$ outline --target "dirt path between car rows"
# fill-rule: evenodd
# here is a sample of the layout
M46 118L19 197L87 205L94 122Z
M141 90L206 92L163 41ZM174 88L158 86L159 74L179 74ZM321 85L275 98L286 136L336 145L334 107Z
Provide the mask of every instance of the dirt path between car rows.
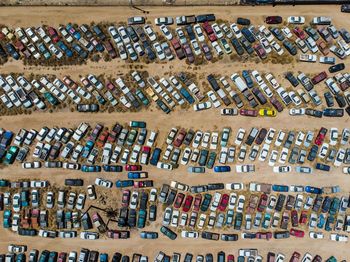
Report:
M48 113L34 113L30 115L8 116L0 117L1 127L16 131L20 128L39 128L45 125L50 127L57 126L75 127L84 120L92 125L99 122L111 127L115 122L126 123L132 119L146 121L148 129L161 131L158 143L163 142L167 132L174 126L212 131L221 129L226 126L231 126L234 136L239 127L243 127L247 130L254 126L281 129L306 130L315 130L321 127L349 127L349 117L319 119L307 117L289 117L286 109L274 119L266 118L222 117L217 109L197 113L178 109L168 115L155 109L136 113L115 113L83 114L66 112ZM301 253L308 252L314 255L319 254L325 259L334 254L338 259L350 259L349 244L336 243L329 240L311 240L307 235L304 239L272 240L268 241L258 240L240 240L236 242L213 242L200 239L194 240L179 239L171 241L162 236L157 240L146 241L139 238L137 233L133 231L131 240L115 240L105 239L96 241L57 239L51 240L35 238L20 237L0 227L0 252L5 252L8 243L25 243L31 248L65 251L78 250L82 247L99 250L111 254L117 251L130 255L135 252L150 256L152 260L158 250L163 250L169 254L173 252L201 254L223 250L236 256L239 248L257 248L264 257L268 251L281 252L289 256L296 250ZM184 166L172 172L164 171L150 167L145 168L158 186L173 179L193 185L211 182L244 182L257 181L292 185L296 184L321 186L330 185L340 185L345 195L350 191L350 178L342 173L340 167L327 174L316 172L310 175L303 175L294 173L284 174L274 174L268 165L255 162L257 170L254 174L239 175L234 172L227 174L216 174L211 171L205 174L188 174ZM0 20L2 24L15 28L17 26L37 26L43 24L56 26L62 23L73 22L77 24L103 21L112 22L126 21L127 17L141 14L130 8L106 7L1 7L0 12ZM186 14L214 13L218 18L231 21L238 16L250 17L255 25L263 22L263 16L276 14L286 17L290 15L305 15L308 21L315 15L331 15L336 26L350 29L350 15L339 12L339 6L325 6L239 7L198 7L194 8L178 7L146 7L149 12L147 19L152 21L159 16L174 16ZM197 80L200 86L204 76L210 73L214 73L229 76L244 69L256 69L262 72L273 72L279 82L288 85L282 78L283 73L288 70L305 72L314 74L327 69L326 65L296 63L288 65L268 64L249 62L243 64L237 61L232 62L228 56L216 63L200 66L196 69L176 60L169 63L143 65L143 70L147 70L150 75L161 76L182 71L197 73ZM66 66L59 68L25 66L20 62L10 62L0 67L0 74L15 73L71 75L72 79L78 80L80 75L84 75L89 73L111 75L124 74L132 70L124 62L115 60L111 62L89 63L81 66ZM52 169L22 170L18 164L0 170L0 177L10 179L48 179L53 184L60 186L67 177L84 177L86 185L93 182L96 176L108 178L114 181L120 177L125 178L126 174L119 175L93 174ZM145 229L158 231L161 220ZM346 67L350 65L349 58L345 61ZM318 89L325 88L323 83Z

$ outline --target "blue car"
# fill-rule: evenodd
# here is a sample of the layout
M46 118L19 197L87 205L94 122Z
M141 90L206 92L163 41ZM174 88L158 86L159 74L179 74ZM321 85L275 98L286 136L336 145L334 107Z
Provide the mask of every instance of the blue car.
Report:
M161 152L161 149L159 148L155 148L151 156L150 161L149 161L151 165L156 166L159 160Z
M79 31L75 30L75 28L70 24L69 23L66 27L66 29L71 35L78 40L81 38L81 35Z
M316 169L328 172L329 170L330 172L330 166L325 164L319 163L316 164Z
M306 186L305 188L305 192L308 193L319 194L323 193L322 192L321 188L314 187L310 186Z
M83 172L101 172L101 166L95 165L82 165L81 170Z
M103 165L103 170L106 172L121 172L123 171L123 167L120 165Z
M230 172L231 170L230 166L215 166L214 168L214 172Z
M328 231L332 231L333 229L333 224L335 223L335 219L334 216L331 215L329 216L328 217L325 224L325 230Z
M278 192L287 192L289 191L289 187L285 185L273 185L272 188L273 191Z
M254 85L253 81L248 71L247 70L243 70L242 73L242 75L246 83L249 88L252 88Z
M180 91L181 95L186 99L189 104L193 104L195 101L191 94L184 88L181 88Z
M108 254L106 253L101 253L100 256L100 262L108 262Z
M321 229L323 228L326 221L324 215L322 214L320 214L318 218L318 220L317 227Z
M7 43L9 44L5 44L7 45L5 46L8 53L16 60L18 60L20 57L19 53L17 52L15 47L10 43Z
M84 50L81 46L75 43L74 42L72 46L73 48L78 54L81 58L86 59L88 55L89 54L85 51Z
M254 43L255 42L255 38L253 34L250 32L248 28L244 27L241 30L241 32L244 36L250 43Z
M93 142L89 140L90 141L87 141L83 149L82 157L85 158L87 158L89 155L91 151L94 146L94 142Z
M146 172L128 172L128 179L137 179L144 178L148 178L148 173Z
M134 181L132 180L119 180L117 181L116 182L116 186L117 188L128 187L132 187L134 185Z
M61 41L59 41L58 43L57 41L57 45L61 50L61 51L67 55L67 57L71 57L73 56L73 52Z

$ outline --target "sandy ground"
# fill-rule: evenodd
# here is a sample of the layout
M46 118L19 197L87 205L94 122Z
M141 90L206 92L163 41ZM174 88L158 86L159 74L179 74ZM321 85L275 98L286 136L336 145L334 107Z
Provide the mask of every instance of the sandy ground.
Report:
M77 126L82 120L92 124L99 122L111 127L115 122L126 123L132 119L146 121L149 129L158 129L161 134L158 141L164 141L165 134L173 126L214 131L229 125L235 134L239 126L249 130L252 126L302 130L317 130L320 126L341 128L349 127L349 118L335 119L318 119L306 117L290 118L286 110L274 119L264 118L221 117L218 110L195 113L191 111L176 110L169 115L154 110L140 113L84 114L61 112L55 113L37 113L30 116L0 117L1 126L15 131L22 127L27 128L38 128L44 125L51 126L57 125L71 127ZM350 259L350 251L347 244L336 243L328 240L316 241L308 238L296 240L292 238L288 240L278 241L240 240L234 243L214 242L202 240L187 240L179 239L173 242L161 236L158 240L150 241L141 240L134 231L132 240L102 240L91 242L78 239L70 240L57 239L53 240L19 237L9 231L0 229L0 251L4 252L8 243L26 243L31 248L46 249L60 251L78 250L81 246L111 254L117 251L130 255L134 252L149 255L152 260L158 250L162 250L170 254L174 252L201 254L223 250L236 256L239 248L259 248L261 254L265 256L268 251L282 252L289 256L296 250L302 253L307 251L314 255L319 254L325 259L334 254L340 259ZM329 174L315 173L311 175L289 174L273 174L267 164L259 164L256 160L257 173L241 175L234 173L217 175L211 172L198 175L188 174L183 167L171 172L162 171L149 167L145 168L150 174L150 178L155 180L158 187L163 183L175 179L192 185L211 182L246 182L255 181L286 184L312 184L317 186L340 185L345 194L350 191L349 176L342 174L341 169L335 169ZM61 23L73 22L82 23L105 21L126 21L127 16L138 15L134 9L113 7L71 8L58 7L8 8L0 8L0 23L14 27L21 26L48 24L56 26ZM279 65L231 62L228 57L216 63L202 66L195 71L183 62L175 61L165 64L148 64L143 67L152 75L162 75L170 72L189 71L198 72L198 80L209 72L228 76L244 69L256 69L262 72L273 72L281 83L287 84L282 78L282 73L288 70L315 73L326 70L326 66L319 64L303 64ZM309 21L317 8L317 15L332 15L335 26L350 28L349 14L339 13L339 6L307 6L289 7L197 7L195 14L213 12L220 18L231 21L238 16L245 16L251 18L255 24L262 23L264 15L277 14L286 17L290 15L305 15ZM131 69L119 60L107 63L90 63L77 67L48 68L23 66L22 62L12 62L0 67L0 72L4 74L12 72L29 74L34 73L54 73L60 76L68 73L74 80L87 73L114 75L127 72ZM90 183L95 179L96 175L60 170L31 170L23 171L18 164L1 170L1 177L10 179L29 178L45 178L59 186L66 177L84 177L86 183ZM152 21L155 17L165 15L174 16L182 14L192 14L195 10L182 7L149 7L150 14L146 17ZM101 176L115 180L111 175L102 174ZM150 228L156 229L158 222ZM349 58L345 63L349 65Z

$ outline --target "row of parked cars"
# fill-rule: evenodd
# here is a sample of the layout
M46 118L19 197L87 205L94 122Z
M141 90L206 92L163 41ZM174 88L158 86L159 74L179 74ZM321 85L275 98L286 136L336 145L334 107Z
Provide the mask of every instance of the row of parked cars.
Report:
M159 37L159 33L155 31L151 24L145 24L146 20L144 17L131 17L128 21L128 26L121 25L117 26L112 25L107 28L103 25L77 25L69 23L58 27L44 26L22 28L18 27L14 31L6 27L2 28L0 38L4 43L0 50L0 54L5 58L9 56L18 59L22 58L37 60L44 58L45 60L84 59L91 57L95 53L107 53L111 59L118 57L123 60L136 61L145 56L150 61L157 60L172 60L176 56L180 59L186 58L189 63L193 63L196 56L202 56L211 61L214 54L219 57L225 54L230 54L235 50L239 55L256 53L261 59L265 59L269 53L273 52L279 55L284 54L284 48L292 55L296 55L298 48L304 53L309 51L315 54L320 48L325 56L330 51L342 58L350 54L349 46L350 38L349 32L343 28L338 31L329 17L314 17L310 25L302 29L301 25L305 23L305 17L293 16L287 19L289 26L279 27L278 24L282 23L282 17L268 19L264 21L271 26L260 25L256 27L251 24L249 19L238 18L235 23L217 23L215 15L211 14L202 15L205 19L198 19L194 16L177 17L175 21L177 26L175 30L169 27L175 20L171 17L159 17L155 21L163 40ZM129 21L142 21L135 23ZM337 44L332 43L336 40Z
M9 253L0 255L0 262L11 262L18 261L23 262L27 260L25 254L28 252L28 262L42 262L46 261L53 262L66 262L64 261L73 262L79 261L84 262L107 262L111 260L113 262L146 262L153 261L146 256L136 253L131 256L123 255L119 252L114 253L109 257L108 253L102 253L84 248L81 249L79 255L77 251L65 252L60 252L44 250L40 252L38 250L34 249L27 251L27 245L9 244L8 249ZM190 262L194 261L199 262L211 262L215 261L222 262L232 262L236 261L241 262L247 261L252 262L262 262L264 257L257 249L251 248L246 248L237 250L237 260L235 260L235 255L232 251L227 254L223 251L220 251L216 254L205 252L207 254L203 255L199 254L196 256L189 252L183 254L176 252L170 255L168 255L162 251L156 253L153 259L154 262L179 262L181 261ZM329 262L337 262L336 258L332 256L325 260L322 260L322 257L318 255L314 255L314 256L307 252L302 256L299 252L295 251L291 254L289 261L286 255L280 252L275 253L271 251L266 254L266 261L271 262L295 261L310 262L320 262L324 261Z
M132 81L127 82L120 77L113 79L103 79L92 74L83 77L78 81L74 81L69 75L62 78L43 76L39 78L30 80L24 76L18 76L17 78L12 75L0 76L0 97L2 104L6 109L16 111L16 109L33 109L44 111L50 108L55 108L69 100L75 105L78 112L97 112L103 110L111 106L117 110L139 110L143 107L148 107L152 101L156 103L157 107L167 114L177 106L184 106L195 102L195 97L202 99L205 97L200 96L198 87L183 72L177 75L173 75L167 78L163 77L156 81L154 77L142 77L143 73L134 70L131 74Z
M146 172L141 172L143 165L152 165L162 169L172 170L180 165L189 165L188 172L197 173L204 173L206 168L212 169L216 172L231 172L230 164L236 163L236 173L255 172L255 165L242 163L247 162L266 162L276 173L292 172L292 165L297 165L294 170L299 173L313 173L313 168L303 165L308 162L316 162L315 169L330 172L330 163L337 167L350 164L350 150L347 146L349 141L350 132L348 128L341 130L334 127L329 130L323 127L317 131L312 130L288 131L253 127L249 131L239 127L232 141L233 131L229 126L214 132L173 127L168 133L163 146L155 144L159 133L155 131L147 132L146 123L141 121L131 121L129 128L116 123L111 130L98 123L91 131L88 123L82 123L74 130L69 128L43 127L40 131L20 129L16 135L10 131L0 130L0 145L1 157L4 164L11 164L17 161L22 162L22 167L27 169L41 168L43 160L45 168L60 168L90 172L120 172L124 169L131 172L129 179L149 178ZM31 147L37 140L32 155L34 161L26 161ZM99 179L96 183L109 187L113 183ZM349 167L343 166L343 173L349 173ZM131 180L127 184L131 186L135 184Z
M222 234L205 231L216 229L231 228L237 231L244 230L240 237L250 239L269 239L273 236L277 239L287 238L291 236L304 237L305 233L303 229L308 226L310 238L324 238L323 233L318 230L350 232L350 216L346 214L349 203L349 196L337 197L323 196L319 194L315 195L315 189L305 188L309 194L303 193L304 186L292 186L291 188L297 195L282 193L289 189L282 186L251 183L249 185L250 194L245 193L243 184L237 183L222 185L217 184L211 185L208 191L195 186L190 189L187 185L174 181L170 185L164 184L160 190L159 200L166 208L163 215L163 233L171 239L176 239L177 235L175 229L182 228L181 237L186 238L198 238L201 234L202 238L213 240L235 241L239 238L237 232ZM331 235L331 239L338 241L347 241L347 235L340 233L334 233L339 235L339 240ZM240 193L220 193L217 189L222 190L237 191ZM279 192L278 195L271 194L271 190ZM329 192L329 188L325 188L324 192ZM275 232L267 231L271 229Z
M284 75L290 84L290 88L283 87L276 79L272 73L261 74L256 70L243 70L242 74L234 73L229 77L234 87L225 76L217 77L211 74L206 77L212 89L207 92L208 100L195 104L193 109L196 111L205 110L211 108L218 108L222 105L226 107L221 110L221 114L226 116L239 115L254 117L261 116L274 117L286 107L290 107L290 115L307 115L315 117L343 117L345 108L346 112L350 113L350 94L347 90L350 85L350 75L339 73L333 77L329 77L325 71L311 77L306 76L305 73L301 73L296 76L291 72L286 72ZM316 87L320 87L323 82L329 91L325 91L321 97L320 91L316 91ZM322 110L314 109L325 104L323 100L326 102L326 108ZM250 109L243 109L247 103ZM303 108L308 105L314 108ZM259 110L254 108L263 107ZM234 107L230 108L233 102Z

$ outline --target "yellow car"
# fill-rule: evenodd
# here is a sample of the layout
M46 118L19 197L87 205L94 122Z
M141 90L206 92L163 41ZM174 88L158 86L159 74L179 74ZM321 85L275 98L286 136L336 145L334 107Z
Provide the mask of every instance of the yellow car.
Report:
M271 109L260 109L259 111L259 115L262 116L264 116L275 117L277 113L275 110Z

